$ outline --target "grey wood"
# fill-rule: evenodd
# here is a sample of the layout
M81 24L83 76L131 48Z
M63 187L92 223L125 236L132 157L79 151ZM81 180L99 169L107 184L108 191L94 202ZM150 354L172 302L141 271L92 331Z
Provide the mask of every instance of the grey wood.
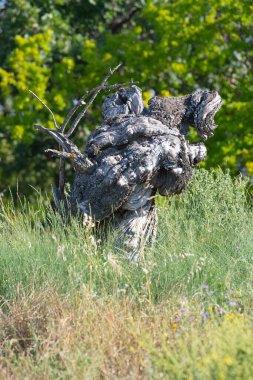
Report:
M205 140L213 134L215 128L214 117L222 102L218 92L199 91L182 97L155 97L150 100L148 109L144 109L141 89L134 85L128 88L122 88L107 97L102 106L102 114L105 122L91 134L86 144L84 152L80 152L76 146L69 139L69 134L65 134L36 125L40 131L49 133L62 147L63 151L47 150L54 156L70 160L75 171L75 176L69 200L71 215L83 215L84 220L90 225L92 219L98 228L111 228L116 233L115 246L132 260L139 260L146 244L153 244L156 234L157 219L155 201L156 194L167 196L178 194L185 189L191 178L194 166L206 159L206 149L203 142L198 142L190 144L186 137L190 127L195 128L202 140Z

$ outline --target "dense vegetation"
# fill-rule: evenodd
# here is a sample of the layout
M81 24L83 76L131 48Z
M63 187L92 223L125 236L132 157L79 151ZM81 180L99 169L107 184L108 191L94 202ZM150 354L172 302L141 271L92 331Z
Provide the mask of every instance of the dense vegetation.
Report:
M252 317L253 307L252 209L247 200L247 182L239 178L232 179L229 174L218 171L207 172L203 169L196 172L190 187L181 195L167 200L159 199L159 235L155 246L145 257L139 265L131 263L115 252L109 241L99 245L90 233L84 233L82 225L76 220L68 227L62 225L61 220L49 211L48 201L38 195L37 205L21 204L18 210L10 203L2 206L0 216L0 281L1 303L0 326L0 377L19 379L23 378L32 379L179 379L253 379Z
M147 251L139 264L133 264L116 252L109 238L106 242L97 241L91 232L85 232L80 220L72 220L71 225L64 226L60 217L51 211L50 200L45 197L57 172L55 163L44 157L43 147L53 147L54 142L34 131L33 124L39 122L48 127L53 127L49 114L29 95L28 89L35 91L53 109L59 124L73 104L87 90L100 82L108 68L122 62L124 65L111 81L139 80L146 103L155 93L163 96L186 94L199 88L219 91L225 103L217 116L218 131L208 143L207 167L230 168L233 176L239 172L253 176L252 93L253 92L253 1L209 0L0 0L0 379L253 379L253 215L247 192L248 185L241 177L233 177L228 172L196 170L194 178L186 192L170 199L157 198L159 208L158 238L154 247ZM91 130L101 122L100 107L104 94L97 98L75 137L78 144L83 144ZM22 194L29 194L31 203Z
M211 0L207 2L194 0L112 1L92 0L82 1L60 0L8 0L0 2L0 36L1 42L0 67L0 192L6 190L7 186L15 187L18 179L20 191L32 191L28 184L48 190L55 172L56 164L46 159L43 153L43 147L54 143L45 141L46 137L34 132L33 125L36 121L49 127L53 125L49 116L40 104L31 99L27 89L32 89L49 104L56 114L57 121L61 122L75 99L99 82L108 68L122 61L125 65L113 81L139 80L144 92L145 101L155 93L165 96L189 93L198 88L207 88L220 91L224 104L217 118L218 128L214 138L209 143L208 167L219 165L253 175L252 138L252 102L253 80L251 75L253 67L253 7L251 1ZM93 107L76 136L78 141L84 143L89 131L101 121L99 110L101 97Z

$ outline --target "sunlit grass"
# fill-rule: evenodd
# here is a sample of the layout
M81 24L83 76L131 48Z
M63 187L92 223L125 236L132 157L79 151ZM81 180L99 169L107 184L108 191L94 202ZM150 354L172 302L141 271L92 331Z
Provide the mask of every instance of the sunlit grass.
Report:
M196 172L190 187L181 195L167 200L159 198L159 226L157 242L146 254L139 264L133 264L123 256L116 253L110 239L99 245L91 233L85 233L81 221L73 220L70 226L63 225L60 217L50 211L49 202L39 195L36 206L23 201L15 208L11 202L2 206L0 217L0 287L3 311L0 315L0 328L1 370L4 378L86 379L154 379L164 378L173 379L253 379L252 317L253 293L253 219L251 206L247 199L247 182L239 178L232 180L229 173L200 171Z

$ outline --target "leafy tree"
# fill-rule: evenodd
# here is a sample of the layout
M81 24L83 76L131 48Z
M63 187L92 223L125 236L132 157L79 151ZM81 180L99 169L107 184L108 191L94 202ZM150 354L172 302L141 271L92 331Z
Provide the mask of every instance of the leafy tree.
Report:
M50 116L39 103L30 98L27 88L32 89L54 110L58 124L62 122L64 116L72 105L72 99L77 98L100 81L109 67L123 61L124 68L114 77L115 81L134 79L140 81L146 102L155 93L165 96L185 94L199 88L218 90L224 100L224 105L218 115L218 127L214 138L209 141L209 152L207 166L231 167L235 172L240 171L253 175L252 129L253 53L253 6L251 1L233 2L229 0L211 0L207 2L192 0L122 1L101 1L41 0L37 1L7 0L1 12L0 25L1 50L0 89L0 163L1 189L15 185L16 177L25 186L23 190L28 191L27 184L46 188L51 182L56 164L46 159L43 153L43 146L54 143L45 141L46 137L34 132L33 125L35 121L52 127ZM84 142L91 128L95 128L100 119L98 100L79 129L78 138Z

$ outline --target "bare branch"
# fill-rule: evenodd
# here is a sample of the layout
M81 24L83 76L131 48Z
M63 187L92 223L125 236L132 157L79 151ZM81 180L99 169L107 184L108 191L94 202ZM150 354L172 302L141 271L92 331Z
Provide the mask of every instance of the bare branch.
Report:
M85 106L84 108L78 115L71 126L69 130L65 135L69 137L72 134L80 121L84 116L86 112L95 99L98 94L105 86L110 76L112 76L115 71L119 69L122 65L122 63L121 63L114 68L115 69L110 69L109 71L101 83L101 85L97 87L98 88L94 91L93 95L89 101Z
M113 90L117 90L118 88L131 86L135 84L139 84L139 82L137 81L131 81L131 82L116 84L101 87L101 85L94 88L88 91L81 97L77 103L69 112L60 128L60 130L63 134L68 123L75 113L79 107L86 104L84 100L98 90L109 91Z
M53 150L55 149L50 149L46 150L46 153L50 153L52 157L57 157L64 160L66 159L70 159L75 169L81 172L85 171L91 167L93 167L93 164L85 153L81 153L75 144L70 141L67 136L62 134L57 131L48 129L40 125L35 125L36 129L49 134L59 143L63 151ZM64 172L61 166L60 168L59 177L59 186L64 184Z
M114 34L119 32L125 24L129 22L136 13L137 12L141 9L141 6L135 6L131 8L127 13L120 17L120 16L115 18L108 26L108 27L111 31Z
M114 90L119 88L124 87L131 86L135 84L139 84L139 81L132 81L130 82L122 83L118 84L108 85L109 86L104 86L103 90L106 91Z
M68 220L69 212L70 212L68 200L65 194L61 194L59 188L53 187L52 192L53 190L53 199L52 206L55 211L57 210L60 214L65 222Z
M42 132L50 134L61 146L62 148L68 152L72 151L70 149L70 148L73 144L71 141L59 132L57 131L48 129L40 125L36 124L33 126L38 130Z
M90 169L94 167L93 163L89 160L88 156L79 152L73 152L69 153L52 149L47 149L45 152L51 157L53 157L60 158L60 162L62 160L70 159L71 162L74 168L78 171L83 173ZM64 188L65 180L64 182L65 177L65 173L60 171L62 177L59 176L59 191L62 187L63 191L62 194L64 194Z
M54 114L50 108L33 92L34 91L28 90L44 107L48 110L52 117L54 125L56 129L60 129L59 128L57 125Z
M65 186L65 159L61 157L60 159L59 168L59 187L58 185L60 196L63 198L65 194L64 190Z
M70 153L68 153L64 151L60 151L53 149L48 149L44 151L49 154L51 158L52 157L62 158L66 159L71 158L72 154Z

